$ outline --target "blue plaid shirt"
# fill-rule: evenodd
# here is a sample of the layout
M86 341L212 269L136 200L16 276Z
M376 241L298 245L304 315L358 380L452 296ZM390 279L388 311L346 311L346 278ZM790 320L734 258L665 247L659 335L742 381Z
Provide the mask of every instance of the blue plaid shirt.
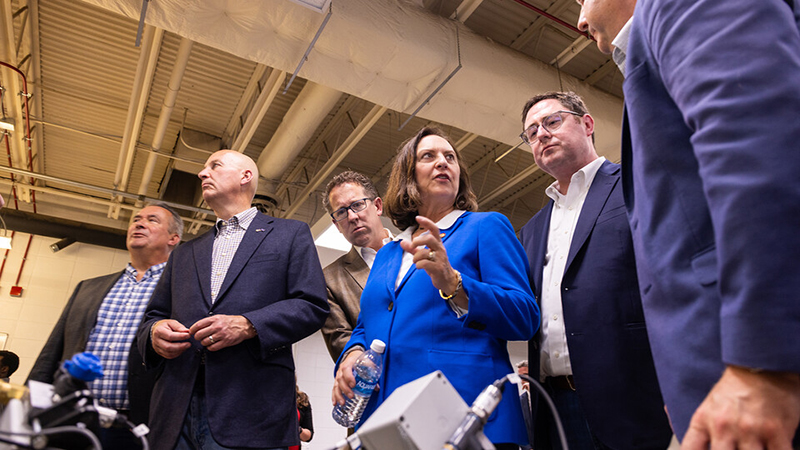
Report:
M140 281L136 280L137 270L129 264L122 275L106 296L99 309L97 320L87 343L86 350L98 356L102 364L104 376L89 384L94 396L104 406L116 409L130 409L127 389L128 367L128 357L132 342L154 289L162 274L166 264L165 262L150 267Z

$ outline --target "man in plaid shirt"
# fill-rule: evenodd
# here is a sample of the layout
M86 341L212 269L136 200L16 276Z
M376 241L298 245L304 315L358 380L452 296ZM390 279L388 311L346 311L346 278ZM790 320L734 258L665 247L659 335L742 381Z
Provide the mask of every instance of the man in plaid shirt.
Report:
M179 215L165 204L155 204L144 208L134 216L128 229L126 242L131 263L121 272L82 281L75 289L29 375L29 379L50 383L54 382L54 374L62 361L82 351L92 352L100 358L105 376L90 383L91 391L101 405L115 409L128 417L135 424L146 422L155 374L146 372L138 350L131 351L137 329L152 293L163 271L170 253L181 240L183 223ZM102 429L100 437L103 448L126 449L138 449L142 446L129 430L118 428Z

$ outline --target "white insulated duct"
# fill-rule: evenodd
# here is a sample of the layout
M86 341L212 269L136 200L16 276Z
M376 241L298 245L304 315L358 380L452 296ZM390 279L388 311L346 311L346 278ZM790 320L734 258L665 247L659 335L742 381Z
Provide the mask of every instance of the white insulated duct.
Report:
M285 172L290 164L298 155L319 127L321 123L338 101L341 96L341 92L322 85L311 82L307 82L285 115L281 123L259 157L257 163L260 176L267 180L267 185L258 190L274 197L276 183Z
M462 68L419 114L423 118L452 126L514 146L519 143L521 108L528 97L541 92L560 89L558 73L555 68L478 35L461 23L441 17L421 8L413 0L334 0L332 16L299 74L303 78L364 99L393 110L410 114L439 86L458 64L458 51L460 46ZM287 0L208 0L201 2L186 0L161 0L148 4L147 23L176 33L192 40L289 73L293 72L325 16ZM597 146L599 154L618 155L622 100L564 74L560 74L564 90L574 90L583 97L598 123ZM83 0L138 20L141 7L140 0Z

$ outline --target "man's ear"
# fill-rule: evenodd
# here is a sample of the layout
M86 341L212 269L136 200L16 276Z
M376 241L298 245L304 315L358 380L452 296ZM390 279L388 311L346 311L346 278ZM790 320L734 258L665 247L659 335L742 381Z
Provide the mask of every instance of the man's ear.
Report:
M249 184L253 179L254 175L252 171L248 169L244 169L242 172L242 176L241 183L242 186Z
M586 130L586 134L587 136L591 136L594 132L594 127L595 123L593 117L587 113L581 118L582 120L583 125Z
M168 244L172 247L174 247L179 244L181 239L177 233L175 233L171 235L169 241L168 239Z
M373 201L374 204L377 210L377 215L380 216L382 215L383 207L382 203L382 199L380 197L376 197Z

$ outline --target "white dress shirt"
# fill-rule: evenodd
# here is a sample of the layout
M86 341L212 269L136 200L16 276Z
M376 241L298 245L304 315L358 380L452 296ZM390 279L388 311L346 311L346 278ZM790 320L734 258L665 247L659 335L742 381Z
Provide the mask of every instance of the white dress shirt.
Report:
M546 193L554 202L552 209L542 283L541 303L540 307L542 316L540 358L540 380L544 381L545 377L572 375L563 316L561 292L561 284L573 235L588 191L599 168L605 161L605 157L599 157L573 174L566 195L559 193L556 181L547 188Z
M371 271L376 255L377 255L377 251L369 247L360 247L354 245L358 253L362 258ZM393 235L389 229L384 228L387 237L382 240L383 245L393 240Z
M622 28L612 42L613 49L612 54L612 58L618 67L624 78L625 74L626 62L626 57L629 38L633 18L631 17Z

